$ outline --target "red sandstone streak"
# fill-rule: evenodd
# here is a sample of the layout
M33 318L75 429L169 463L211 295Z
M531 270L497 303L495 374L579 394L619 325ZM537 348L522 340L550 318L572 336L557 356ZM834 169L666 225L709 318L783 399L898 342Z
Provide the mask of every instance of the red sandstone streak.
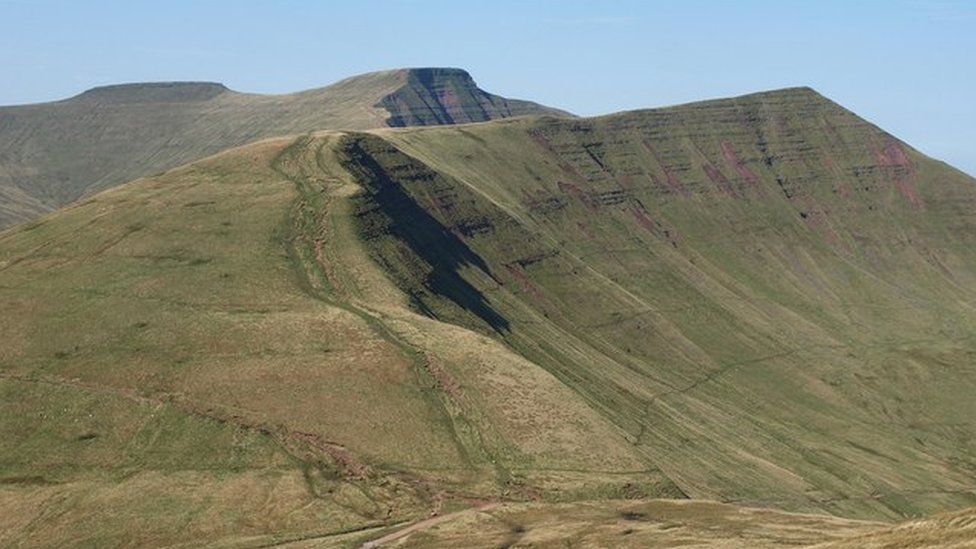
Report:
M546 309L552 306L548 299L544 296L542 292L522 270L518 265L510 263L504 266L507 270L523 290L527 293L538 303Z
M729 196L736 198L739 196L726 177L716 168L708 162L704 161L701 166L711 181L716 184L723 193Z
M535 142L549 152L556 160L557 164L563 172L578 179L583 179L575 167L561 159L558 153L553 146L550 140L539 130L531 130L527 132Z
M743 179L753 187L761 190L762 188L759 179L745 164L737 155L731 145L728 141L723 141L721 145L723 156L728 164L734 168L742 179Z
M633 204L631 207L631 212L635 218L638 224L653 235L656 235L657 230L654 222L639 205Z
M585 192L578 186L569 182L559 181L557 184L560 190L571 195L583 203L586 208L592 211L596 209L596 205L589 198Z
M443 109L454 122L471 122L472 120L466 114L461 107L461 102L454 90L450 88L439 90L437 99ZM457 120L462 117L464 120Z
M642 142L643 146L650 152L660 166L665 175L667 183L667 187L673 192L678 193L686 197L690 196L690 194L673 172L671 168L660 156L654 147L645 139Z
M889 139L881 150L876 150L875 155L879 164L883 169L885 173L890 174L890 180L898 190L901 195L906 199L913 210L923 210L923 204L917 193L914 168L902 147L894 139Z

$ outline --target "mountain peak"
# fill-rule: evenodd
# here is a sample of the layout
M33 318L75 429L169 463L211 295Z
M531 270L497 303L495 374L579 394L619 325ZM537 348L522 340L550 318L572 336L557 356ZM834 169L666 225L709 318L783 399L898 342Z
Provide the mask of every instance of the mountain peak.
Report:
M697 103L706 104L718 102L734 102L739 103L753 101L767 101L793 103L835 103L811 87L807 86L793 86L788 87L765 90L735 96L712 99L688 104L693 105Z
M714 98L666 106L611 113L595 118L620 119L625 120L634 116L650 114L682 113L687 114L706 111L748 108L749 109L761 109L768 112L790 112L794 114L808 114L824 111L841 111L853 115L849 110L809 86L797 86L754 92L735 96Z
M752 97L761 98L777 98L796 101L804 101L825 102L834 103L834 102L813 88L808 86L793 86L762 91L742 96L744 98Z
M447 67L401 68L398 73L407 75L403 86L381 99L376 106L386 109L390 114L387 124L395 127L452 124L479 122L516 116L548 114L566 116L567 113L528 101L514 100L488 93L480 88L469 73L465 69Z
M781 95L804 96L810 96L823 97L820 93L810 86L789 86L787 87L770 89L760 93Z
M420 80L431 80L441 78L448 78L469 81L473 84L474 80L468 71L462 68L450 67L414 67L402 69L410 77Z
M221 83L211 82L181 82L151 82L110 85L92 88L76 96L70 100L89 101L103 103L133 103L205 101L226 92L231 91Z

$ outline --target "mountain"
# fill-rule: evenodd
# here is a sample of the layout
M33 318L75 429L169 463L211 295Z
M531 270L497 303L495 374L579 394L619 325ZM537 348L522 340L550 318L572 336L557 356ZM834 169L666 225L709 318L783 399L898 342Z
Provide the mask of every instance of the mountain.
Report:
M367 191L355 199L361 235L372 255L421 312L489 335L552 374L625 432L633 446L687 496L863 518L897 518L975 503L973 476L974 353L976 274L975 180L920 153L809 89L799 88L657 110L631 112L586 120L515 120L475 126L386 131L346 137L344 166Z
M259 141L99 193L49 215L0 232L0 417L0 540L33 545L351 543L383 537L435 514L481 509L460 518L469 528L439 530L456 546L459 535L488 540L541 536L558 520L592 521L604 533L631 528L648 544L674 526L622 525L634 513L672 517L694 537L796 545L867 533L855 519L894 521L976 504L974 414L975 180L913 149L810 89L800 88L582 120L538 115L469 125L318 132ZM790 516L748 507L824 515L789 533ZM839 534L816 539L811 532L830 527Z
M476 122L521 115L565 113L530 102L508 99L481 91L466 70L442 68L423 68L386 71L355 76L324 88L283 95L239 94L218 83L188 82L126 84L94 88L66 101L0 108L0 227L24 221L98 191L135 178L150 175L246 142L276 135L299 133L327 128L360 129L394 126Z

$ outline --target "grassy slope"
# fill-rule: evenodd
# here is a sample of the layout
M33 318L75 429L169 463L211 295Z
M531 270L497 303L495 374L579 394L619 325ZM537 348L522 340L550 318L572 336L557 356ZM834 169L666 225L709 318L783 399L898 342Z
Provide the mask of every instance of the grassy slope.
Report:
M312 538L365 527L370 538L396 523L483 499L562 500L689 495L856 516L898 517L972 502L970 295L971 180L906 148L836 106L800 90L587 121L521 120L452 128L319 135L263 142L106 192L34 222L0 233L0 309L2 406L0 501L4 538L33 544L227 542Z
M324 88L284 95L241 94L212 83L136 84L97 88L67 100L50 103L0 108L0 227L16 223L128 180L152 174L260 138L330 128L361 129L397 125L431 124L485 120L522 114L559 113L533 103L510 100L482 92L466 72L455 69L403 69L355 76Z
M444 524L410 535L404 543L404 547L501 547L510 545L541 548L574 546L589 547L715 547L748 549L780 547L795 547L867 534L881 528L881 524L817 515L793 514L770 510L746 508L712 502L691 501L653 500L649 501L614 501L543 505L531 503L507 505L478 512L472 510Z
M865 533L852 535L815 546L820 549L937 549L970 549L976 546L976 508L943 514L919 520L905 522L892 527L881 528Z
M446 320L484 331L553 373L626 432L637 447L688 495L866 517L910 516L974 502L973 369L973 226L968 217L975 197L972 179L918 153L809 90L799 89L661 110L636 112L585 121L523 120L462 127L380 132L383 138L363 136L346 147L361 180L374 181L373 200L392 203L386 215L415 221L414 210L426 212L448 232L438 248L459 250L447 265L428 262L422 245L394 231L374 237L374 214L362 215L362 230L376 257L423 308ZM443 277L445 266L459 274L457 281ZM385 188L402 189L400 199Z
M695 500L605 500L573 503L510 503L470 509L418 523L413 529L403 528L394 541L402 547L567 547L689 547L754 548L807 547L815 549L969 549L976 546L976 508L907 521L895 525L812 514L799 514ZM378 539L375 532L355 533L333 539L352 543ZM319 546L312 542L298 542L288 546L294 548Z
M670 494L668 481L634 452L621 433L552 376L491 339L411 313L402 297L356 246L347 194L352 188L326 157L335 138L266 141L100 194L77 205L0 234L0 304L5 345L0 350L0 389L3 393L0 453L0 544L20 540L32 544L226 542L316 537L345 530L392 524L475 498L569 498L630 493Z
M282 227L295 190L268 166L283 144L270 143L106 193L49 218L3 234L2 289L4 346L0 381L3 387L2 500L19 511L3 514L5 537L34 544L89 543L160 543L231 536L309 535L412 517L427 504L423 486L405 486L403 480L376 481L334 440L349 438L383 458L455 468L460 461L449 435L415 384L410 361L355 316L309 299L298 285L284 249ZM417 439L403 442L397 453L376 446L396 429L420 431ZM364 393L389 402L390 407L363 407ZM329 413L330 407L358 409L354 416ZM378 379L380 392L366 389Z

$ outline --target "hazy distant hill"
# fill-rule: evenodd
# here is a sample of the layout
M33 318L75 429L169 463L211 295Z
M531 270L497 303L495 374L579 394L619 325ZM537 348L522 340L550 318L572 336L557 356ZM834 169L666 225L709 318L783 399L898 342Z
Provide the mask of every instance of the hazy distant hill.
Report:
M697 501L654 504L651 498L701 500L892 521L976 504L976 362L976 181L939 161L932 160L810 89L796 88L721 100L586 119L531 117L472 125L326 132L264 140L109 190L0 235L0 509L0 544L268 544L292 541L348 545L460 507L480 507L463 521L417 538L454 546L539 540L575 529L598 545L698 540L750 547L811 543L866 533L879 525L733 509ZM226 94L199 86L190 95Z
M467 72L459 69L429 68L386 71L355 76L324 88L284 95L239 94L217 83L191 82L128 84L96 88L59 102L0 108L0 228L69 203L85 195L131 179L152 174L258 138L324 129L362 129L386 126L446 124L483 121L521 115L560 112L529 102L503 98L480 90Z

